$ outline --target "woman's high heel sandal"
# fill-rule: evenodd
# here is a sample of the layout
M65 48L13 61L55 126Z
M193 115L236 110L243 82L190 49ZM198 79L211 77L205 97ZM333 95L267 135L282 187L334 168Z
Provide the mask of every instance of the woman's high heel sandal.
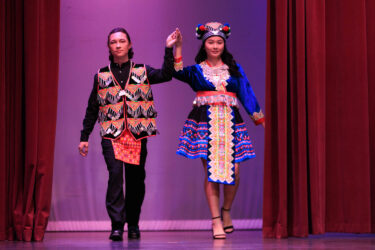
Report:
M233 225L228 225L230 226L224 226L224 228L223 228L225 233L230 234L228 233L232 233L234 232L234 228ZM230 209L225 209L223 206L221 209L221 220L223 221L223 225L224 225L223 216L223 211L230 212Z
M226 239L226 234L214 234L213 227L212 229L213 235L213 239ZM218 217L213 217L212 220L219 219L222 217L220 216L216 216Z

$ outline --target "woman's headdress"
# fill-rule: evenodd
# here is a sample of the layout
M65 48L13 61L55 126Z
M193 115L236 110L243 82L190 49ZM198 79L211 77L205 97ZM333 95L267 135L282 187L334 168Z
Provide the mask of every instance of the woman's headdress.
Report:
M196 34L197 38L204 41L208 38L212 36L219 36L223 38L225 40L228 38L231 33L231 29L228 23L224 24L222 24L218 22L210 22L204 25L202 24L198 24L196 28Z

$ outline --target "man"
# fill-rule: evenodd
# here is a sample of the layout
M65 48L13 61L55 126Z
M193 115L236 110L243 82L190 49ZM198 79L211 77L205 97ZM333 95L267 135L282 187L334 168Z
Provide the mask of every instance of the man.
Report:
M88 152L88 140L96 121L99 119L103 153L109 174L108 186L106 197L106 208L111 220L112 228L110 239L114 241L122 240L124 224L128 222L128 239L138 239L140 235L138 223L145 192L145 164L147 153L147 137L156 135L156 127L155 120L156 114L150 84L165 82L171 80L173 72L173 47L176 41L176 31L169 35L167 39L164 60L162 69L155 69L147 65L137 64L130 61L134 54L130 37L127 31L122 28L115 28L109 33L107 41L110 55L110 65L100 69L94 78L94 85L89 98L80 138L79 151L82 156L86 156ZM125 198L123 192L123 168L125 168Z

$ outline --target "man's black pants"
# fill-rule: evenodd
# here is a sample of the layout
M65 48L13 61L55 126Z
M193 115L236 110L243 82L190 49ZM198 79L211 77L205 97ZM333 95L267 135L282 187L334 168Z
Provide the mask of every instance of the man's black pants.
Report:
M128 226L138 226L139 219L141 211L141 207L144 199L145 191L145 163L147 155L147 139L141 139L141 150L140 165L136 165L125 163L115 158L114 152L111 140L107 139L102 139L102 145L103 153L109 174L108 184L106 198L106 207L112 223L112 230L123 230L124 225L127 221ZM125 198L123 191L123 168L125 168Z

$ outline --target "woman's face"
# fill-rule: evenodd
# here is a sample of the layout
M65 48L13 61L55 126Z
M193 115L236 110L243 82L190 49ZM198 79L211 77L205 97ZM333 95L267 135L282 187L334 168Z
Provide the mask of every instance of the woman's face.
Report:
M224 48L224 39L218 36L212 36L205 40L205 50L207 54L207 58L216 58L220 57L223 52Z
M109 40L109 44L108 44L110 51L114 58L115 61L118 58L123 58L127 56L128 54L128 52L131 47L131 42L130 44L125 33L121 32L118 32L111 34Z

